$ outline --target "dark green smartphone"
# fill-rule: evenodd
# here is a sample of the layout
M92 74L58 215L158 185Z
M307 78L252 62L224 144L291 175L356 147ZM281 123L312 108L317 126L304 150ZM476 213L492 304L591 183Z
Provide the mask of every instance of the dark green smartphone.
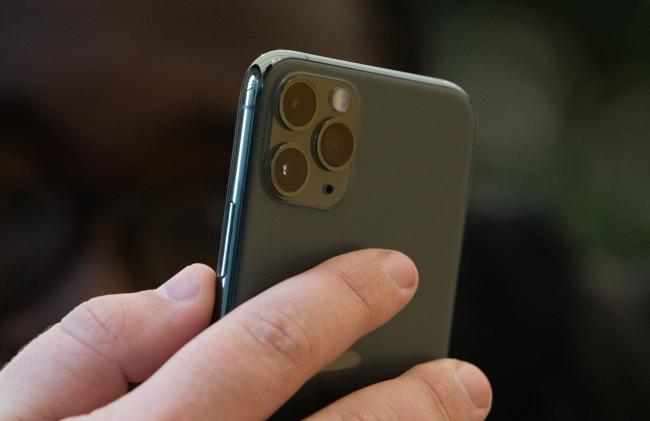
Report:
M246 73L241 93L217 273L223 285L221 315L278 282L303 271L335 255L367 247L394 249L404 252L416 263L420 276L419 289L411 302L397 317L353 345L344 360L315 376L275 415L286 419L305 416L351 391L397 375L416 364L445 356L448 346L475 136L475 114L465 92L455 84L441 80L290 51L272 51L257 58Z

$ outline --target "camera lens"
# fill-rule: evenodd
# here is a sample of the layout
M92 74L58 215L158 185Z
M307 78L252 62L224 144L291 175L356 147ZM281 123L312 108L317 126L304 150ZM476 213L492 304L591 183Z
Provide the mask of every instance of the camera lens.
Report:
M340 169L346 165L351 159L354 153L355 147L354 137L348 126L341 122L336 120L331 120L326 123L323 126L317 140L317 150L320 161L327 169L335 171Z
M276 152L272 162L272 179L274 186L279 193L286 196L290 196L299 192L305 184L307 180L309 172L308 162L303 152L294 146L288 145L282 145Z
M308 124L316 113L317 103L316 95L313 88L307 83L299 80L297 81L290 80L286 84L280 99L280 112L283 122L290 128L299 128Z

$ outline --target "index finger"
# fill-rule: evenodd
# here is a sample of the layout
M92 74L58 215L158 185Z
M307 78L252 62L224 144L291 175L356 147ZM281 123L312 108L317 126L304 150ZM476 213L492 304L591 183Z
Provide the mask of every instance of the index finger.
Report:
M411 260L401 253L382 250L364 250L346 254L329 260L311 270L282 282L243 304L190 342L144 384L106 409L119 419L121 414L129 417L146 416L154 419L181 415L190 419L217 417L225 419L260 419L270 416L311 377L334 360L358 339L392 318L413 297L417 284L417 271Z

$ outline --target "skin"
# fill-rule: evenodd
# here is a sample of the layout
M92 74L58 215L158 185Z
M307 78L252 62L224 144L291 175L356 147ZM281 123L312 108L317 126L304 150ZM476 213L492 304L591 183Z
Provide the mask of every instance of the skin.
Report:
M209 267L197 264L188 266L156 290L99 297L83 303L30 343L0 372L0 419L17 420L75 418L102 419L228 419L255 420L267 418L310 378L334 360L359 338L380 326L398 313L414 295L418 281L417 270L410 259L398 252L369 249L350 253L333 258L308 271L278 284L243 304L216 323L209 325L215 298L215 274ZM394 419L461 420L485 419L491 406L492 392L486 376L474 365L456 360L444 359L418 365L398 377L367 387L337 401L313 415L310 419L390 420ZM128 382L145 382L127 394Z

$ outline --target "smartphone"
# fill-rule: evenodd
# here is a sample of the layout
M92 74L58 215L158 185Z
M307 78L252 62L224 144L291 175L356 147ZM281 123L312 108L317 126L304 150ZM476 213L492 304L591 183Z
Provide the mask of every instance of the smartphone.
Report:
M399 315L378 330L359 340L341 359L311 380L275 415L282 418L304 417L351 391L396 376L416 364L447 355L476 128L475 114L466 93L453 82L280 49L263 54L253 62L245 75L241 91L217 271L222 284L221 316L258 293L335 255L367 247L394 249L404 252L416 263L420 276L419 289L410 303Z

